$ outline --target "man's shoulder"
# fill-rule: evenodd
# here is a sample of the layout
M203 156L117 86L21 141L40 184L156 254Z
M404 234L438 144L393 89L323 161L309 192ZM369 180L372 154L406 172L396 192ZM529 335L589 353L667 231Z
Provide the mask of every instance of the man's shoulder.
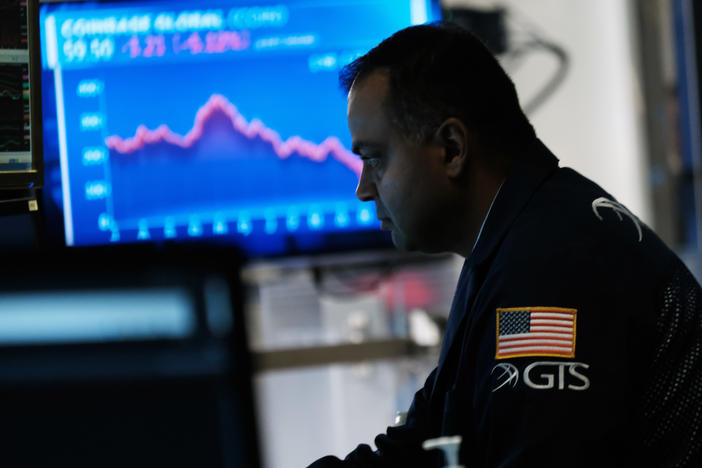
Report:
M611 278L623 274L661 278L671 274L680 260L649 227L625 206L598 185L575 171L567 168L559 168L535 191L527 204L508 230L495 258L498 265L527 269L531 266L546 265L555 276L560 272L583 277Z
M644 247L648 250L668 250L654 232L627 207L594 182L569 168L559 168L535 192L523 211L515 220L514 226L510 230L513 240L520 243L524 242L550 249L562 246L577 248L594 248L608 250L613 246L616 250L639 249Z

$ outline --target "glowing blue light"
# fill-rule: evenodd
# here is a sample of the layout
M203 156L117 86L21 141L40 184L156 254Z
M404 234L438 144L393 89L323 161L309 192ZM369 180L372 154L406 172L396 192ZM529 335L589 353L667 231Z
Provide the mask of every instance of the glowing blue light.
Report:
M79 82L76 92L78 96L83 97L94 97L101 93L104 88L104 84L99 80L83 80Z
M348 213L345 211L337 211L336 215L335 216L335 224L340 227L344 227L348 225L350 221Z
M242 217L238 220L237 227L238 232L244 235L248 235L251 234L253 227L250 218L246 217Z
M203 231L202 225L199 218L194 217L190 219L188 227L188 234L192 237L197 237L202 235Z
M295 213L289 213L286 218L286 228L290 231L294 231L298 229L300 224L299 214Z
M111 218L107 213L101 213L98 218L98 224L99 228L101 231L105 231L109 229L112 223Z
M106 150L104 148L94 147L83 148L82 157L82 162L84 166L92 166L104 163L107 159L108 155Z
M196 306L192 294L183 286L163 286L155 288L123 287L116 288L52 290L17 293L3 293L0 320L0 344L35 344L97 342L170 338L184 338L192 335L198 328Z
M115 229L113 229L111 233L110 242L119 242L120 240L120 235L119 230Z
M213 232L216 234L220 235L228 233L228 225L226 221L223 217L218 217L214 219L213 228Z
M276 232L277 228L277 219L273 216L267 216L265 221L265 225L264 229L267 234L272 234Z
M164 223L164 236L167 238L175 238L177 234L174 218L166 218L165 222Z
M140 220L138 226L139 232L138 230L137 239L142 240L146 240L150 239L150 233L148 228L148 224L146 220Z
M366 208L364 208L359 211L358 215L358 219L360 223L367 224L371 223L373 218L372 214L370 210Z
M323 218L321 214L316 212L310 214L308 220L308 225L313 229L320 229L323 225Z
M80 116L80 126L82 131L95 130L101 128L103 125L105 120L102 114L96 113L85 113Z
M106 198L111 195L111 185L105 181L90 181L85 184L85 200L98 200Z

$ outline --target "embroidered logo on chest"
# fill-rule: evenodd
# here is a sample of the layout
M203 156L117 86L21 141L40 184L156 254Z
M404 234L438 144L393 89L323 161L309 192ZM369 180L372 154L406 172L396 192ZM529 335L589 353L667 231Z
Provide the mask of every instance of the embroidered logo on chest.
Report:
M528 356L550 356L570 358L575 356L577 309L552 307L521 307L517 308L496 308L496 359L503 359Z
M549 361L538 361L525 365L521 373L523 385L534 390L569 390L582 391L590 388L590 379L584 372L590 367L587 363L577 362ZM516 365L504 362L500 362L493 367L491 374L494 379L492 393L505 387L514 388L518 386L520 372Z

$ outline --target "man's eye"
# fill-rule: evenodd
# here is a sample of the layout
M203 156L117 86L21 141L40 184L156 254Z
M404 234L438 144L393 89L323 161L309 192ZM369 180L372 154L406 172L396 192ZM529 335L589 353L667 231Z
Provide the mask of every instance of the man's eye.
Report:
M368 164L371 168L375 168L379 166L380 162L380 159L376 157L364 157L363 159L364 163Z

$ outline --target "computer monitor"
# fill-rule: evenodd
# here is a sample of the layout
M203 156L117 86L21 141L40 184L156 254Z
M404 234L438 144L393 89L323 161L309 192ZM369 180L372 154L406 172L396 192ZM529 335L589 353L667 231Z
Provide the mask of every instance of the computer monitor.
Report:
M37 0L7 0L0 3L0 190L40 188L43 182L41 112L41 95L39 91L40 58L39 53L38 9Z
M438 0L267 0L251 1L193 0L157 1L137 0L96 2L46 2L41 8L43 101L45 109L46 199L60 210L64 242L70 246L147 241L162 241L210 238L237 242L249 255L273 255L390 245L388 234L379 232L374 206L357 201L354 195L362 162L351 153L346 118L346 98L338 84L337 71L400 28L440 18Z
M239 255L230 248L224 250L190 245L155 249L150 245L85 247L46 252L4 252L0 273L0 432L3 446L0 456L2 466L37 468L49 466L142 467L196 467L231 468L259 466L258 442L241 284L239 280Z

